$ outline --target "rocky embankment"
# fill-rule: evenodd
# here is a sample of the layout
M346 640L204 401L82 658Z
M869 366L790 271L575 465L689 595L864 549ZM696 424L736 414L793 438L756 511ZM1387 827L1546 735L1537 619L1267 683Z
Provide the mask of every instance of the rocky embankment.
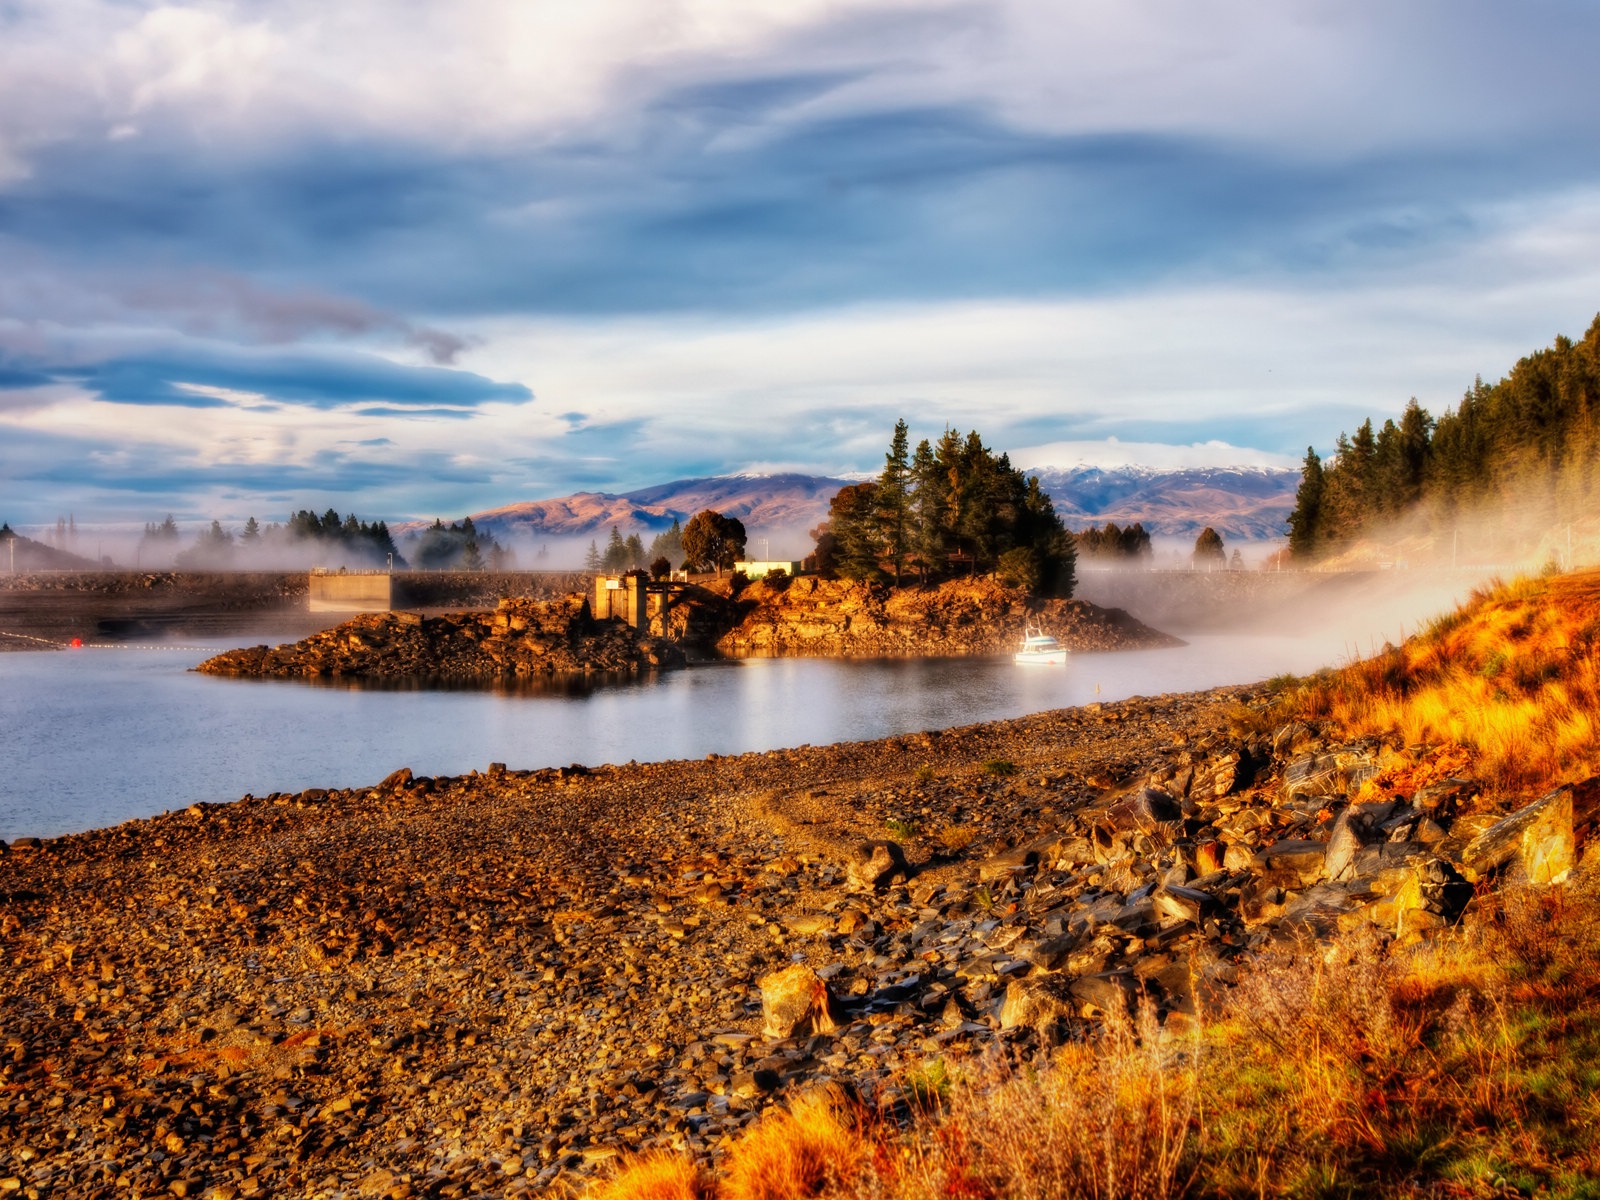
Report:
M1236 690L1129 701L938 733L701 761L419 778L404 769L372 787L250 797L46 842L16 841L0 857L0 951L8 965L0 1019L0 1187L32 1196L461 1196L525 1194L592 1173L620 1150L670 1143L711 1155L770 1104L827 1081L893 1105L908 1069L930 1058L1029 1052L1145 995L1172 1027L1226 992L1259 950L1349 927L1414 941L1446 925L1497 872L1558 879L1587 850L1597 786L1564 789L1530 803L1487 796L1454 759L1370 744L1329 745L1305 725L1256 732L1247 709L1261 694Z
M431 617L409 612L368 613L296 643L272 647L263 645L226 652L203 662L195 669L210 674L251 677L429 678L454 680L524 678L571 672L619 672L684 666L685 654L674 642L643 636L621 622L593 620L585 597L570 596L557 600L507 599L490 612L448 613Z
M1026 624L1037 625L1073 650L1110 650L1179 644L1174 639L1142 624L1122 610L1101 608L1079 601L1035 598L986 578L950 581L936 586L895 588L805 576L775 584L755 580L734 598L735 620L716 640L717 649L735 655L763 654L878 657L1001 654L1016 650Z

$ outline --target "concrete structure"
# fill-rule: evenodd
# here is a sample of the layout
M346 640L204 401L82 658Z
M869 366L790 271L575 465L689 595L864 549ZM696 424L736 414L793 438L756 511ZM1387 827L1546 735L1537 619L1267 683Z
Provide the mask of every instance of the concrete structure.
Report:
M642 573L631 572L620 576L596 575L590 603L593 617L598 620L613 619L621 620L644 633L649 633L655 618L657 631L666 631L666 618L672 607L673 598L687 586L683 582L650 579Z
M750 579L760 578L774 571L780 571L792 577L798 576L801 572L803 563L795 561L737 561L734 565L734 571L743 573Z
M389 571L357 571L312 569L309 580L309 612L341 612L390 611L393 605L393 579Z

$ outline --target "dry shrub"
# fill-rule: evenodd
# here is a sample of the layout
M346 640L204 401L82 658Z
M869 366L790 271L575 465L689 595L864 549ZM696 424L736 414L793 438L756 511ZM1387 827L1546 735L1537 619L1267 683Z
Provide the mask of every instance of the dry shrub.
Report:
M818 1091L797 1099L787 1110L771 1110L741 1136L730 1150L718 1193L722 1200L781 1200L817 1196L853 1182L871 1162L871 1143L858 1131L854 1113L837 1097Z
M948 851L957 852L969 846L978 836L976 828L970 825L953 824L942 827L935 835L936 840Z
M709 1200L713 1193L708 1179L699 1166L685 1154L659 1151L627 1160L614 1175L583 1193L588 1200Z
M1017 1200L1078 1197L1160 1200L1185 1194L1190 1183L1181 1171L1196 1105L1196 1061L1193 1051L1164 1047L1154 1014L1146 1008L1135 1018L1115 1018L1093 1042L1068 1046L1045 1070L993 1068L954 1087L935 1135L920 1141L898 1172L891 1194L906 1198L1005 1196Z
M1389 1099L1396 1088L1408 1087L1429 1020L1431 991L1405 988L1405 972L1373 934L1360 934L1323 946L1281 952L1275 961L1259 963L1225 1004L1236 1016L1235 1056L1270 1063L1273 1080L1298 1129L1335 1145L1356 1143L1365 1151L1380 1151L1405 1130L1396 1126Z

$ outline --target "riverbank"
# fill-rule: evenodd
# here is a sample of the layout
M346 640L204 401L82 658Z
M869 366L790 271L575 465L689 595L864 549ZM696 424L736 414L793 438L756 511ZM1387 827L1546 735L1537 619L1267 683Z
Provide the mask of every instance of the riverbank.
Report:
M1465 876L1518 800L1484 796L1457 761L1368 743L1332 744L1312 726L1262 727L1266 690L1246 688L1097 705L937 733L694 761L413 779L406 770L370 787L254 797L43 842L18 839L0 859L0 936L11 973L0 1008L0 1176L49 1196L511 1195L597 1172L622 1149L677 1145L711 1158L769 1105L826 1082L891 1105L919 1062L1034 1052L1144 994L1174 1031L1229 987L1254 954L1291 939L1366 927L1412 941L1446 925L1473 894ZM1582 849L1594 809L1589 788L1543 805L1536 858L1553 869ZM782 977L798 965L804 1004L784 1003ZM1509 859L1521 862L1530 821L1521 816Z

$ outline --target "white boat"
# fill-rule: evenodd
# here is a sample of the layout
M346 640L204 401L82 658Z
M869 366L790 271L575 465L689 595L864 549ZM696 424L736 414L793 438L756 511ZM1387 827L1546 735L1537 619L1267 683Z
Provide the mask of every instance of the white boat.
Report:
M1056 639L1031 626L1026 626L1020 649L1013 655L1015 663L1027 665L1064 665L1067 660L1068 650Z

